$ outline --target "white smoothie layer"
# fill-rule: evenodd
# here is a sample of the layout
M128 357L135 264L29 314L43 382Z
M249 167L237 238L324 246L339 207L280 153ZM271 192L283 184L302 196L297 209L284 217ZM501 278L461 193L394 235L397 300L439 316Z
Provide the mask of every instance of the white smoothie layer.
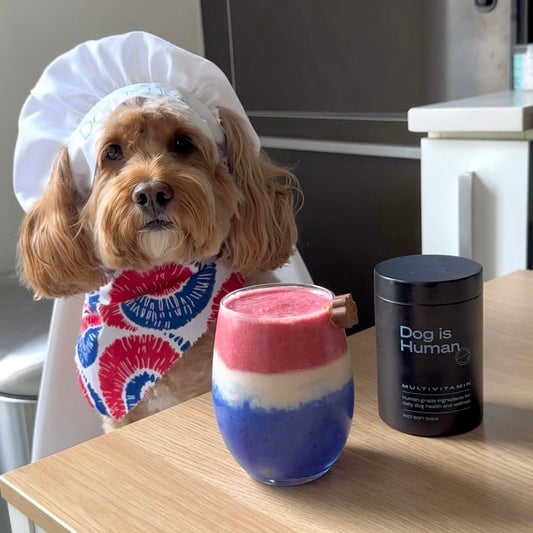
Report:
M351 358L348 352L325 365L307 370L292 371L280 373L264 374L229 369L224 363L215 350L213 364L213 387L216 387L223 401L234 407L242 406L245 402L249 402L250 407L268 409L294 409L303 403L318 400L331 393L339 390L347 384L352 377L353 373Z

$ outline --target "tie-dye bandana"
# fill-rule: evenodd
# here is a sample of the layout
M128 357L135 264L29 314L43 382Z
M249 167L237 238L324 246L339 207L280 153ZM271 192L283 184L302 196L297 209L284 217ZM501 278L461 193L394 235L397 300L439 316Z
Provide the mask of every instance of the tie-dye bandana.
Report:
M98 291L87 295L84 303L81 330L76 349L76 361L80 386L89 404L102 414L120 420L134 407L184 352L198 340L216 319L221 299L226 294L244 285L244 279L238 274L231 272L216 260L208 263L197 262L190 265L167 264L144 273L125 271L115 274L110 282Z

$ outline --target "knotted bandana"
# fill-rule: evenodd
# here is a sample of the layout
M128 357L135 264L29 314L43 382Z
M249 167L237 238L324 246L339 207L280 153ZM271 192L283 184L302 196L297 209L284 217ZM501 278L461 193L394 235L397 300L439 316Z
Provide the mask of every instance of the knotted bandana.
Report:
M79 383L89 404L102 414L120 420L137 404L183 353L201 337L217 318L220 301L225 294L243 286L244 280L240 275L231 272L218 260L203 263L197 262L191 265L167 264L144 273L126 271L114 274L109 283L96 292L87 295L84 305L81 330L76 349L76 359Z

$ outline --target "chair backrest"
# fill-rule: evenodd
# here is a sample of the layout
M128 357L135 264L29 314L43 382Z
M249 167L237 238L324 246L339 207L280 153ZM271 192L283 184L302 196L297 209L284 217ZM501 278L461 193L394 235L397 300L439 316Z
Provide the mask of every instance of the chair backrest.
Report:
M74 357L75 346L80 328L83 302L84 299L82 295L55 301L50 328L47 358L44 365L37 407L33 443L32 462L102 434L101 417L89 407L82 395L78 385Z
M291 258L289 262L281 268L274 272L279 280L281 282L313 283L313 280L305 263L299 251L297 249L295 253Z

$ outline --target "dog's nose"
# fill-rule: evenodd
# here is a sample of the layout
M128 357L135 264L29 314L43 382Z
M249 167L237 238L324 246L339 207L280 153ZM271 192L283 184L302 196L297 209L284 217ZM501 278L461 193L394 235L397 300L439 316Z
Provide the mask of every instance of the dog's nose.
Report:
M167 205L172 199L174 195L173 189L168 183L160 181L146 181L137 185L132 192L132 201L139 206L142 211L148 214L155 216L165 210Z

